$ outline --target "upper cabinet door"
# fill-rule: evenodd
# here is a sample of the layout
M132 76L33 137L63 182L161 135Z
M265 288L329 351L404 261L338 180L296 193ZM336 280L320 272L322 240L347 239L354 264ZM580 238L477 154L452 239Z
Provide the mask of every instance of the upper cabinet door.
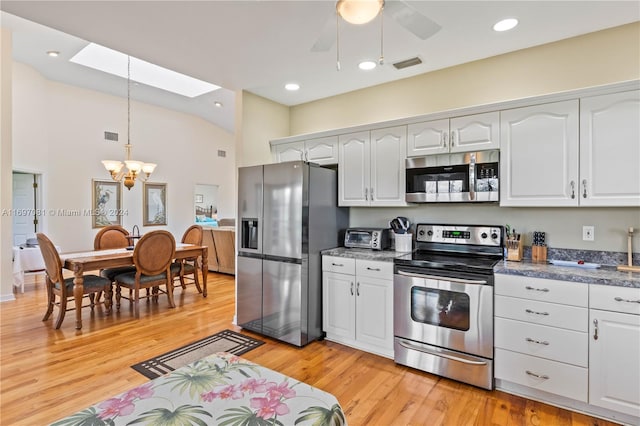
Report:
M500 111L501 167L501 184L500 205L505 206L578 206L578 99L562 102L552 103Z
M450 152L467 152L481 150L500 149L500 127L499 129L500 118L499 111L492 112L460 117L452 118L450 122Z
M304 151L305 147L303 141L299 142L296 142L278 145L275 145L273 149L274 156L277 163L289 161L299 161L304 160Z
M369 206L370 172L370 135L368 131L339 135L339 153L338 186L339 206Z
M305 141L306 157L306 161L307 161L322 165L337 164L338 162L338 136L331 136L309 140Z
M407 156L411 157L445 153L449 153L449 119L442 119L433 121L412 124L408 125L407 136Z
M405 170L407 126L400 126L391 128L371 130L371 176L369 198L371 206L405 206L406 175Z
M592 97L582 98L580 103L580 206L640 206L640 90Z

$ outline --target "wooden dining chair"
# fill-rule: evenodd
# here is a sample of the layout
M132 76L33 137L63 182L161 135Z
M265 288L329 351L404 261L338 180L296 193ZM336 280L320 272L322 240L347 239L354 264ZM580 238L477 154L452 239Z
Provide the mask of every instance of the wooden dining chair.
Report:
M203 293L199 281L199 270L200 268L199 257L193 257L179 260L174 262L171 266L171 271L174 279L179 278L182 288L186 290L186 283L185 278L192 274L193 278L191 280L195 285L199 293ZM183 235L181 242L187 244L191 244L201 246L203 241L203 228L198 225L192 225L187 229Z
M165 285L170 307L175 307L172 294L172 282L171 265L175 256L176 246L174 237L169 231L158 230L144 234L135 246L133 253L133 261L137 271L117 275L114 280L116 287L116 309L120 309L120 299L124 298L133 302L135 318L139 318L139 309L140 289L152 289L151 297L156 302L161 285ZM130 297L121 296L121 287L131 289Z
M131 241L129 238L129 233L126 229L119 225L108 225L99 230L94 239L94 250L105 250L110 249L125 248L131 245ZM128 272L135 272L135 266L123 266L121 267L108 268L100 270L100 276L107 278L113 283L116 275ZM100 301L101 293L96 294L96 301Z
M36 235L45 264L47 294L48 296L47 310L42 321L48 320L55 306L59 306L59 312L55 327L59 329L67 311L75 309L75 305L72 301L72 307L67 309L67 300L74 297L73 291L74 289L73 277L64 279L62 272L62 262L57 250L54 245L46 235L41 232ZM82 275L84 280L83 291L83 295L89 295L93 296L100 291L106 294L104 303L107 315L111 312L111 281L103 277L91 274ZM82 307L90 306L92 310L97 302L97 298L91 298L89 305L83 305ZM57 296L60 301L55 301Z

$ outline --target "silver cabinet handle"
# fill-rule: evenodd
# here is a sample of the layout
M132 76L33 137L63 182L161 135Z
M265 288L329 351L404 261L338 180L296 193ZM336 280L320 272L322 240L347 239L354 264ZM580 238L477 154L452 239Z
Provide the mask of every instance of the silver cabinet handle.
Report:
M524 339L528 342L533 343L534 343L547 346L549 345L549 342L545 341L541 341L533 339L527 337L527 338Z
M372 202L374 199L374 189L372 186L370 189L370 198Z
M636 303L640 303L640 300L636 300L624 299L620 297L615 297L614 300L619 302Z
M532 372L528 370L526 370L526 374L537 378L545 380L549 379L549 376L545 375L540 375Z
M587 198L587 181L585 178L582 182L583 186L583 198Z
M332 267L333 266L343 267L345 265L343 264L332 263Z
M530 286L526 286L525 289L528 290L544 292L549 292L549 289L547 288L535 288Z
M350 292L353 297L354 294L354 284L352 281L350 284Z
M443 132L442 137L442 143L445 148L448 146L447 141L448 134L447 132Z
M574 199L575 199L575 182L573 181L570 182L571 188L571 198Z
M360 296L359 290L360 286L360 284L358 281L356 288L356 295L359 296Z
M533 311L529 309L525 309L526 313L540 315L546 316L550 314L547 312L539 312Z
M380 271L380 269L378 268L374 268L368 267L365 269L372 271Z
M307 161L308 161L308 151L305 150L304 153L304 160Z
M451 135L450 146L452 146L453 147L455 143L456 133L455 131L451 131Z
M368 201L368 188L365 188L365 200Z
M593 320L594 328L594 337L593 335L594 340L598 340L598 320L596 319Z

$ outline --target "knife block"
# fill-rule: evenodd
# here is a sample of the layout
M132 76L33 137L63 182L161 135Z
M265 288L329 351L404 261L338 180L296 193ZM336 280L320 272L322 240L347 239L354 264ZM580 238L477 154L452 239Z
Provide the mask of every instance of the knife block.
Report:
M539 246L535 245L531 247L532 262L537 263L546 263L547 261L547 246Z
M506 240L507 248L507 261L522 261L523 257L523 245L522 240Z

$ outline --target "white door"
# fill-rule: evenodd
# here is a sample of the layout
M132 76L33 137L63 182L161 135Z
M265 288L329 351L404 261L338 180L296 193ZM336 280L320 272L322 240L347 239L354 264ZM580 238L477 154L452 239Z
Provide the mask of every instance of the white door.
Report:
M501 169L501 183L500 206L578 206L578 100L560 102L500 111Z
M351 275L341 274L331 272L323 271L323 331L332 336L339 336L344 338L353 340L355 337L355 277Z
M370 202L370 136L369 131L343 135L339 135L339 153L338 184L339 206L368 206Z
M393 282L388 280L365 277L358 277L356 285L356 338L358 342L379 348L380 352L388 354L393 354L393 326L392 322L393 314Z
M36 216L35 190L34 185L35 175L32 174L13 172L13 244L16 246L25 243L27 238L33 237L37 231L37 226L33 221L40 218Z
M453 118L450 121L450 152L465 152L494 149L499 149L500 145L499 111Z
M580 102L580 206L640 206L640 91L634 91L584 98Z
M640 315L627 314L591 309L590 314L589 374L589 404L640 417L640 350Z
M306 159L307 161L322 165L337 164L338 162L338 136L331 136L305 141Z
M421 123L410 124L408 127L407 138L407 156L410 157L444 153L449 153L449 119L442 119Z
M406 138L407 126L402 126L371 131L371 178L369 196L371 206L405 206L405 192L406 188L405 181Z

